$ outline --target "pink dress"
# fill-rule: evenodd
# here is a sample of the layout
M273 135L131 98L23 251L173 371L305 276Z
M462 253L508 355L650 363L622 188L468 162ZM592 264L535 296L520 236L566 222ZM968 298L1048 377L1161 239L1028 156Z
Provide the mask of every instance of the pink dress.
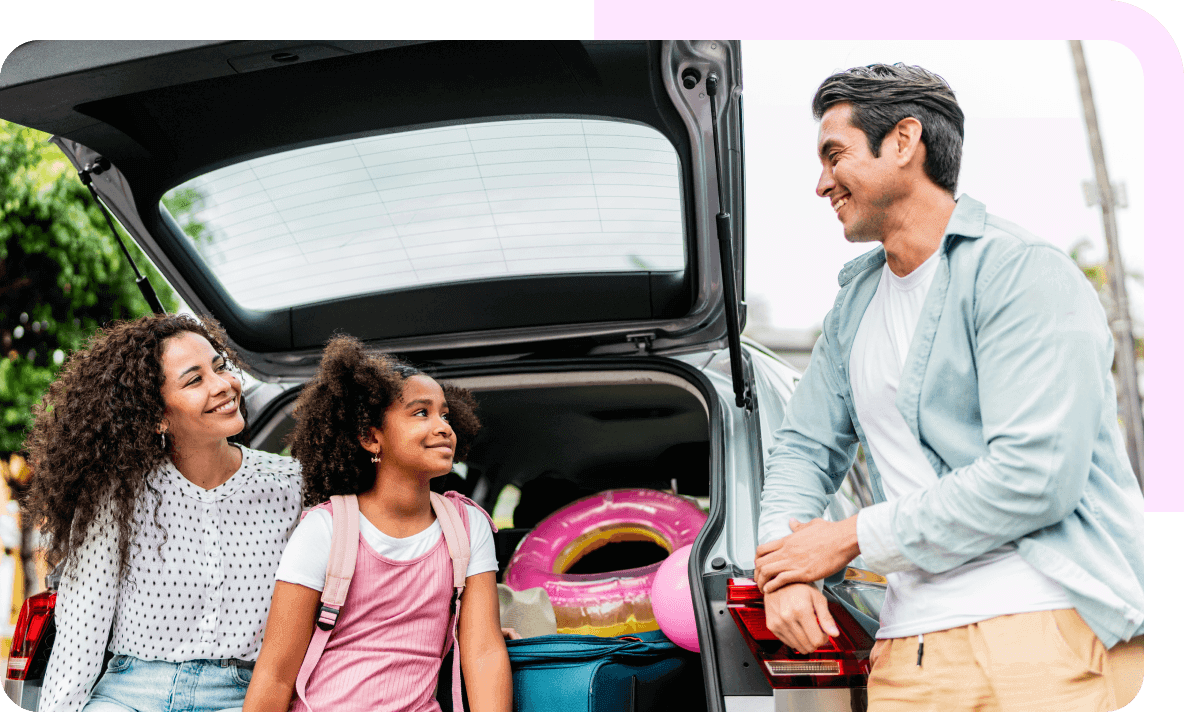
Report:
M326 712L344 710L360 712L435 712L440 709L434 694L447 635L453 586L452 564L443 535L428 553L414 560L396 561L381 556L360 536L356 567L342 611L321 657L308 680L306 692L308 703L294 695L291 712ZM460 513L467 536L470 525L464 497L450 497ZM328 502L316 507L332 509Z

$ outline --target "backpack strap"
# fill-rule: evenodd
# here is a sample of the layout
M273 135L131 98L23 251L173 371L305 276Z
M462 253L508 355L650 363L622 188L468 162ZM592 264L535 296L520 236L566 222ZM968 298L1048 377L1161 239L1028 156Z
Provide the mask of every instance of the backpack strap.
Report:
M447 491L443 496L452 502L458 508L463 504L471 507L479 512L486 519L490 526L492 531L496 533L498 529L491 516L479 505L471 499L455 491Z
M359 541L359 510L356 495L339 496L335 494L330 500L333 524L329 559L316 625L296 681L296 693L311 710L305 695L307 683L327 644L346 598L355 568Z
M453 586L463 592L470 556L470 542L466 525L457 508L449 498L433 492L430 495L432 507L440 524L453 566Z
M433 492L430 496L433 509L440 524L452 563L453 573L453 592L451 610L451 617L441 657L445 657L455 642L456 648L453 655L452 676L452 709L458 712L463 709L461 694L459 642L457 638L461 599L464 590L470 556L470 541L465 521L450 497L440 495Z

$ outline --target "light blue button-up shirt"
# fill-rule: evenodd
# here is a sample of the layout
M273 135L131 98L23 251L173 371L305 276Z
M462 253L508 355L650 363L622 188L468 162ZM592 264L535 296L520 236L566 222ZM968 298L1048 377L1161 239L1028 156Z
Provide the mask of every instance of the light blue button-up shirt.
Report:
M916 567L932 573L945 572L1011 541L1027 562L1062 585L1076 609L1107 647L1144 632L1143 498L1123 447L1111 369L1114 347L1104 311L1089 281L1065 254L1013 224L986 213L984 205L963 194L958 201L939 248L940 260L902 371L896 405L939 477L937 483L886 503L876 464L865 446L877 512L891 520L892 541L874 557L884 573ZM787 535L790 516L805 521L821 515L866 437L856 416L848 371L855 334L887 260L882 245L846 264L838 277L841 287L767 460L758 538L762 543Z

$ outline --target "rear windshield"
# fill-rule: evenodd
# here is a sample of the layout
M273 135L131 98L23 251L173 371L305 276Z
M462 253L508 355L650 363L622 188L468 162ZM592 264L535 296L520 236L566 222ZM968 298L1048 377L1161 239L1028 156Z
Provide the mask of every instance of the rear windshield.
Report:
M687 261L677 154L667 138L648 126L593 118L502 121L427 129L354 139L284 152L216 170L173 188L161 200L201 260L233 299L246 308L268 310L356 295L459 281L543 274L684 270Z

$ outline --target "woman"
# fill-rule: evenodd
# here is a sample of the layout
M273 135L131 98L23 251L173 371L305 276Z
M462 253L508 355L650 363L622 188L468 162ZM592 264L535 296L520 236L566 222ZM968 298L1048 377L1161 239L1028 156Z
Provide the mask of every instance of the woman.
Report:
M200 712L240 708L260 646L275 569L300 512L300 472L293 460L233 444L246 427L241 381L235 374L236 359L217 323L184 315L163 315L116 324L97 333L88 346L72 355L36 413L36 421L27 444L33 468L27 502L28 513L41 525L50 564L64 563L55 612L57 632L41 697L41 711L189 710ZM95 687L106 649L115 654Z

